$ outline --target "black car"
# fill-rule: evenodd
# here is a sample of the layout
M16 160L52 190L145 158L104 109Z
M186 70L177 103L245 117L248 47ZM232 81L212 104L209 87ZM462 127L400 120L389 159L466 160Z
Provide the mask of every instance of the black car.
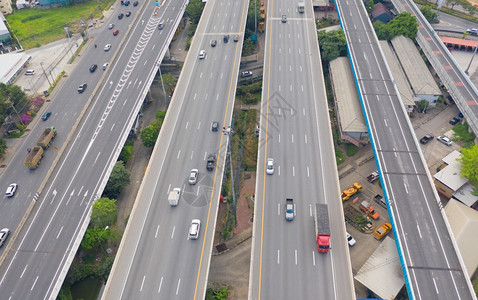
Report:
M42 120L46 121L50 117L52 112L50 111L48 111L44 113L41 118L42 118Z
M94 64L90 66L89 70L91 73L95 72L96 68L97 70L97 66L98 65Z
M121 12L118 16L118 19L122 19L124 16L123 12L122 14Z
M217 40L211 40L211 47L215 47L217 43Z
M224 39L223 37L224 43L228 43L229 37L229 35L224 35Z
M215 122L212 122L211 128L211 132L212 131L214 132L218 130L219 125L217 121L213 121Z
M129 12L126 12L125 16L126 14L126 17L129 17L131 14L131 12L127 11Z
M453 126L457 124L461 121L459 118L453 117L455 118L452 118L449 122L449 124L453 125Z
M420 143L422 144L425 144L434 139L434 135L432 134L428 134L426 135L420 139Z
M78 89L79 94L80 93L83 93L86 89L87 85L85 82L84 84L80 85Z
M134 1L136 2L133 2L133 6L136 7L138 5L138 1Z

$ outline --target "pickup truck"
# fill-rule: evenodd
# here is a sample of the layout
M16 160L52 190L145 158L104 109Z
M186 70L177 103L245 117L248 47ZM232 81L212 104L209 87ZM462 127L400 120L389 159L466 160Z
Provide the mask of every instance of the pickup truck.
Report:
M295 204L293 203L293 199L289 198L286 199L285 208L285 218L287 221L291 221L294 219L295 211Z
M378 171L376 171L372 172L368 177L367 175L367 182L368 180L371 184L372 183L377 180L379 179L379 175Z
M359 207L363 212L367 213L367 215L375 220L379 219L379 214L375 211L373 207L370 203L366 201L362 201Z
M374 238L378 240L380 240L384 238L392 228L391 224L390 223L386 223L381 226L376 228L376 229L374 232Z

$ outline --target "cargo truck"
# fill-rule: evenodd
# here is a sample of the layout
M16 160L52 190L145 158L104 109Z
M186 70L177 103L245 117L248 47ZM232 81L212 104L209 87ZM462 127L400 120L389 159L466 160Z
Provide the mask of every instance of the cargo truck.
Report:
M174 188L173 190L169 192L168 199L169 204L172 206L177 206L180 198L181 190L180 188Z
M392 228L391 224L387 222L381 226L376 228L376 229L374 232L374 238L378 240L380 240L385 237Z
M25 166L26 166L30 169L36 169L40 163L41 158L42 159L44 152L43 148L39 146L36 146L31 148L25 160L24 161Z
M52 141L52 140L56 135L56 131L55 127L51 126L44 129L44 130L36 142L37 146L41 146L43 149L47 149L50 145Z
M298 12L300 13L304 13L305 9L305 3L303 2L299 2L298 5Z
M329 223L328 208L327 204L316 204L316 207L314 216L315 226L316 240L317 248L318 252L326 253L329 252L330 244L330 228Z

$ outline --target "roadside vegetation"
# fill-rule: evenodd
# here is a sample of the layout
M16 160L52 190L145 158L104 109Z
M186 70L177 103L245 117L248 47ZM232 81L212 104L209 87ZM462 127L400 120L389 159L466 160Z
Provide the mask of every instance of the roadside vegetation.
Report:
M403 35L411 39L415 39L418 31L418 24L416 20L416 17L411 14L406 12L402 12L389 22L385 24L379 21L374 22L373 25L376 33L379 40L391 40L396 36Z
M469 125L466 123L462 124L458 124L451 129L454 131L454 136L453 140L456 141L460 141L464 143L463 148L470 148L474 146L474 140L476 136L473 132L469 132Z
M428 5L431 9L442 12L459 17L466 20L478 23L478 18L474 16L477 14L478 10L472 3L466 0L448 0L444 1L447 6L443 6L439 9L437 9L437 1L435 0L430 1L422 0L414 0L415 3L423 5ZM453 10L456 5L463 7L466 13L459 11ZM449 5L451 8L446 7Z
M187 6L186 8L185 15L186 16L190 19L191 23L191 24L188 30L188 37L186 43L186 50L189 50L191 43L191 41L195 33L201 16L204 9L205 4L200 0L191 0Z
M220 287L218 288L207 288L206 293L205 300L228 300L229 290L227 287Z
M18 10L13 14L6 16L8 23L24 49L29 49L53 42L67 37L64 27L68 27L71 34L79 33L84 30L80 23L81 18L86 25L94 21L102 18L102 12L110 7L115 2L112 0L98 0L96 1L90 1L62 7L42 10L34 8L28 9Z
M461 162L461 175L469 180L469 181L474 187L474 191L471 193L475 196L478 196L478 167L477 169L478 163L478 145L474 145L469 148L461 148L461 157L457 159Z

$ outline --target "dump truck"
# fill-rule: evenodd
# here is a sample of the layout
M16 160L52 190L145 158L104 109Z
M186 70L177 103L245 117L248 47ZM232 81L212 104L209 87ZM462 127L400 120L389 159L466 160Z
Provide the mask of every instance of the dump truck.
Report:
M343 201L345 201L355 194L361 191L362 187L361 185L356 182L352 185L352 186L344 190L341 195Z
M367 175L367 182L368 180L371 184L372 183L377 180L379 179L379 175L378 171L376 171L372 172L368 177Z
M214 170L216 162L216 156L211 154L211 155L208 156L207 163L207 170L210 171Z
M374 232L374 238L378 240L380 240L385 237L392 228L391 224L390 223L386 223L381 226L376 228L376 229Z
M330 244L330 229L328 212L328 208L327 204L316 204L316 207L314 216L315 226L316 240L317 248L318 252L326 253L329 252Z
M168 199L169 204L172 206L177 206L180 198L181 190L180 188L174 188L173 190L169 192Z
M42 148L46 150L50 145L52 141L52 140L56 135L56 131L55 127L51 126L44 129L44 130L38 139L36 143L37 146L41 146Z
M305 9L305 3L303 2L299 2L298 5L298 12L300 13L304 13Z
M42 159L44 152L43 148L39 146L36 146L31 148L25 160L24 161L25 166L26 166L30 169L36 169L40 163L41 158Z
M375 220L379 219L379 215L378 212L375 211L373 207L370 203L366 201L362 201L359 206L359 207L363 212L367 213L367 215Z

